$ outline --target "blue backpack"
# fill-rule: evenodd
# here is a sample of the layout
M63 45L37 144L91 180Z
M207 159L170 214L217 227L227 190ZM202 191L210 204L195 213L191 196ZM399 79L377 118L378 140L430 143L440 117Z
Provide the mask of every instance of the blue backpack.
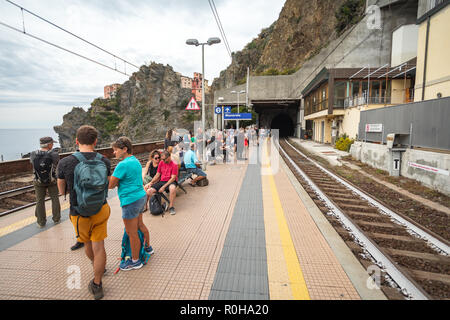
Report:
M132 254L129 237L125 230L124 229L124 234L122 240L122 244L121 263L122 263L127 260L132 258ZM144 235L138 228L138 234L140 239L141 245L139 256L140 261L145 265L148 261L151 255L152 254L148 253L145 249L145 244ZM114 274L116 274L120 269L120 265L115 272Z
M77 206L74 207L79 214L84 217L89 217L94 215L99 212L104 204L108 194L108 171L106 166L102 160L102 154L97 153L95 158L92 160L87 160L81 152L77 152L72 155L78 159L80 163L76 165L74 172L74 187L77 197Z

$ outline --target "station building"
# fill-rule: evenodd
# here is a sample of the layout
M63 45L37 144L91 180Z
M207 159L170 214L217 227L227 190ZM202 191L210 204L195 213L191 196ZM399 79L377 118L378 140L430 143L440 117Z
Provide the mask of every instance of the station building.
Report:
M338 136L345 134L351 138L357 138L360 115L362 111L400 105L425 100L450 96L450 62L446 56L450 50L450 38L447 34L450 15L449 1L433 0L414 0L410 1L392 0L375 1L368 0L366 4L366 14L362 20L324 48L315 56L309 60L294 74L279 76L249 76L246 84L222 89L214 92L214 104L218 106L234 106L238 104L235 92L246 91L245 96L240 97L240 105L247 105L257 113L256 123L260 127L280 129L280 136L295 136L301 138L311 138L315 141L332 144ZM221 115L215 115L214 122L216 129L221 127ZM372 21L380 21L379 25L374 25ZM379 10L371 10L374 6Z

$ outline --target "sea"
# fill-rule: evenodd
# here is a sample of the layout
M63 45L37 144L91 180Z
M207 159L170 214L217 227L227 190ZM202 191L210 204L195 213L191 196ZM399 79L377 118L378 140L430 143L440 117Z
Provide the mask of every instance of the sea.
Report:
M0 161L7 161L21 159L23 155L40 148L39 141L41 137L51 136L56 141L58 141L58 136L52 128L48 129L0 129ZM59 143L55 143L53 148L60 147Z

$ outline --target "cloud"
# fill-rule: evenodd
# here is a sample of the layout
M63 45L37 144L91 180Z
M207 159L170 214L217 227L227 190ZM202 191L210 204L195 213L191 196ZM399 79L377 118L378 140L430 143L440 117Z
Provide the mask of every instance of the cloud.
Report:
M195 72L201 72L201 48L185 45L186 38L196 38L202 42L213 36L221 37L207 0L174 0L146 1L124 0L98 1L76 0L57 1L49 0L14 0L19 4L62 27L139 66L151 61L171 65L175 71L190 76ZM61 124L63 115L74 106L87 108L96 97L103 96L103 87L108 84L126 82L127 77L60 50L0 25L0 127L25 128L35 119L41 119L42 128ZM276 20L285 0L262 1L258 0L214 0L232 51L238 51ZM28 14L24 14L25 31L124 71L130 74L138 70L120 61L53 27ZM205 47L205 78L212 82L231 62L223 43ZM22 30L23 22L20 10L3 0L0 4L0 20Z

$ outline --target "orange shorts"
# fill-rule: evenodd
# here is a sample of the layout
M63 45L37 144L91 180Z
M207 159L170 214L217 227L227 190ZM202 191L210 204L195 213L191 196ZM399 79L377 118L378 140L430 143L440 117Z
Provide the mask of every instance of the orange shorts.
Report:
M77 237L78 242L96 242L103 241L107 236L107 222L110 216L111 209L106 202L98 213L90 217L74 216L70 215L70 219L74 227Z

